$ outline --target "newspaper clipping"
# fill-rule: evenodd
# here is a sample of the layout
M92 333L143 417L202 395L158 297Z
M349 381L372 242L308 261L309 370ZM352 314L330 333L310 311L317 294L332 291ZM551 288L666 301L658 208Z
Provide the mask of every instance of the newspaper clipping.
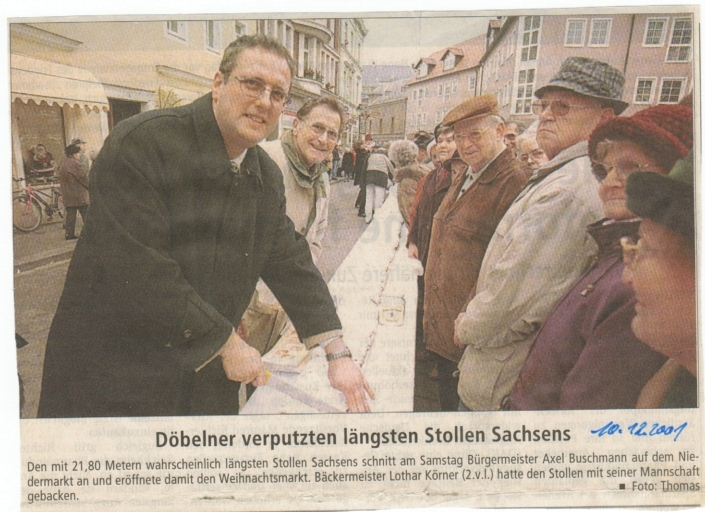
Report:
M702 440L696 324L695 176L700 164L699 8L692 6L474 12L251 14L9 19L16 368L20 382L21 510L304 510L468 507L698 506L703 503Z

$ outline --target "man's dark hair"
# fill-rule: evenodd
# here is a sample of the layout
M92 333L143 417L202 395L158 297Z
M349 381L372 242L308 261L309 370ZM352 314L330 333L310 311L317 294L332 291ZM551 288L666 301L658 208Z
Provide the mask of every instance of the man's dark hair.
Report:
M328 108L339 115L340 119L340 127L341 129L345 118L345 112L342 106L335 98L328 96L320 96L306 101L299 109L296 114L296 117L301 120L308 116L313 109L319 106L324 106Z
M242 36L230 43L224 51L219 70L224 75L224 81L227 82L231 72L236 67L239 56L245 50L251 48L260 48L281 57L286 60L290 70L292 81L296 74L296 64L287 49L276 40L261 34L250 35Z

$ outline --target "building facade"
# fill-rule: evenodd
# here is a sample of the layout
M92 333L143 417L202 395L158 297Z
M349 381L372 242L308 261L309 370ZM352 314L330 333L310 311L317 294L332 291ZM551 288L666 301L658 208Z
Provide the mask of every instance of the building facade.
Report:
M63 156L63 149L74 137L81 137L87 141L89 150L98 150L114 125L126 118L143 111L187 104L209 91L224 48L233 40L245 34L264 33L276 38L289 49L297 63L297 74L292 85L292 101L283 114L278 127L270 138L279 137L283 129L290 126L299 106L309 98L328 94L338 98L350 114L342 131L344 142L357 137L362 68L359 62L360 49L367 32L362 21L354 19L232 20L66 23L14 23L10 25L13 175L23 179L31 161L31 150L38 144L44 144L58 163Z
M350 145L359 134L359 106L361 102L362 86L362 67L360 63L360 53L367 31L361 19L270 19L256 21L257 31L279 40L291 53L297 65L297 76L292 85L291 102L284 111L277 136L281 135L281 131L292 127L295 114L303 103L309 99L323 95L333 96L341 102L348 115L341 132L341 144Z
M405 138L405 125L408 93L407 88L408 79L402 79L379 84L370 94L371 101L366 105L361 120L361 133L370 134L375 142L384 143Z
M407 101L406 138L412 138L415 132L421 130L432 132L449 110L466 99L477 95L477 87L480 74L480 60L484 51L485 36L478 36L439 51L419 60L414 67L416 75L407 85Z
M510 16L491 21L486 36L486 51L481 60L482 68L481 92L497 94L503 117L529 125L537 118L531 111L535 90L548 82L566 58L573 56L589 57L607 62L624 73L625 81L623 100L631 104L623 115L630 115L641 109L661 103L677 103L692 89L693 67L693 16L689 13L610 14L606 15L592 12L588 14L537 16Z

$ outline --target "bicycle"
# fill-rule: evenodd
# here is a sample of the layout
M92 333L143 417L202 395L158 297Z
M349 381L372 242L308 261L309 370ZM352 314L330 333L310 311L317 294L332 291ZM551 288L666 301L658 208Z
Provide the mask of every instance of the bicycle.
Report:
M20 231L25 232L30 232L35 230L41 223L43 214L42 205L48 221L51 221L55 213L59 215L62 219L65 217L65 209L60 191L56 184L57 179L51 181L51 187L50 191L38 190L28 183L24 192L19 196L14 198L12 203L13 209L13 226ZM19 179L13 178L13 181L21 182L26 181L23 177Z

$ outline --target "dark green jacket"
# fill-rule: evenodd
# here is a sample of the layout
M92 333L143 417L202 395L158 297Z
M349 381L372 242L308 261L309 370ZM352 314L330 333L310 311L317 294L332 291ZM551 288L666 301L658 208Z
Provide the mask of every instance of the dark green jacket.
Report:
M296 234L286 214L283 182L279 169L259 146L249 149L238 176L233 171L213 113L210 94L188 106L145 113L120 123L108 137L91 170L91 211L70 265L64 290L48 337L39 417L237 414L237 384L226 379L219 357L197 372L223 346L248 305L260 275L289 314L301 338L341 328L328 288L314 265L305 239Z

